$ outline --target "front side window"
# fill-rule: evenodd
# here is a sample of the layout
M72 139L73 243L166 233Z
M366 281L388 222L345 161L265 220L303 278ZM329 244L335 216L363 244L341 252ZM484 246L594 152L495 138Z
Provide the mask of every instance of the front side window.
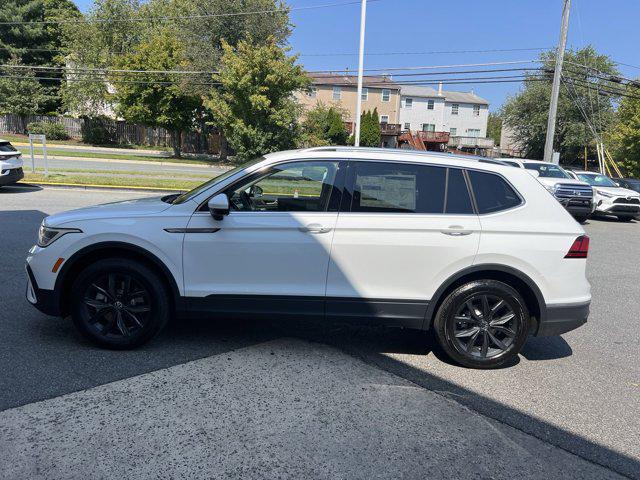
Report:
M489 173L474 171L468 171L476 201L479 214L493 213L512 208L521 204L521 200L511 186L501 177L497 175Z
M430 110L434 110L434 100L428 100L427 103L427 109Z
M335 179L338 171L338 162L330 161L310 161L289 163L272 167L268 171L234 185L226 192L229 197L231 209L236 211L269 212L323 212L329 210L329 203L334 190Z
M341 98L342 88L339 86L334 86L333 89L333 100L340 100Z
M381 93L382 101L385 102L389 102L390 100L390 90L388 89L382 89L382 95Z
M353 190L351 208L351 212L408 213L433 213L442 214L444 207L444 198L446 178L446 168L432 166L377 162L355 162L354 167L355 173L353 183Z
M603 175L597 174L578 174L578 178L592 186L609 187L616 187L617 185L612 180L607 177Z
M368 88L364 87L363 86L361 96L361 100L365 101L368 100Z
M454 115L458 115L459 113L459 104L452 104L451 109L451 114Z

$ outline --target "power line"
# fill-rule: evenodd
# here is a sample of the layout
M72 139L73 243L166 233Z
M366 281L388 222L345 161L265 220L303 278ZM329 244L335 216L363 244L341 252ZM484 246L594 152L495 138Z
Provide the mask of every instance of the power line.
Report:
M13 21L0 22L0 26L37 25L64 24L108 23L144 22L153 21L178 20L194 20L214 18L236 17L241 16L286 13L293 11L303 11L327 8L338 7L360 4L360 0L353 0L353 1L323 4L289 8L283 8L268 10L262 10L243 12L231 12L212 14L191 15L168 17L170 16L147 17L118 18L108 19L90 18L63 20ZM369 3L378 2L384 0L369 0Z
M460 50L438 51L396 52L371 52L363 54L366 56L379 56L414 55L450 54L477 53L490 53L511 52L534 51L542 51L550 49L548 48L535 47L533 48L494 49L472 50ZM357 56L358 53L337 53L299 53L300 56L309 57L325 57L348 56Z

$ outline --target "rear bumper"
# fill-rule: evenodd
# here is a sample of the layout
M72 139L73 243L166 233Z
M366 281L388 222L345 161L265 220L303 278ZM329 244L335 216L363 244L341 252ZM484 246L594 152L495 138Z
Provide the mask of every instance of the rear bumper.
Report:
M0 186L7 185L15 183L24 178L23 168L11 168L13 169L4 170L0 171Z
M27 301L33 305L43 313L52 316L61 316L59 297L54 290L47 290L39 288L30 267L27 264L26 268L28 279L26 294Z
M539 327L535 336L543 337L560 335L567 332L575 329L585 324L589 314L590 302L585 303L565 305L556 305L547 306L545 318L541 319Z

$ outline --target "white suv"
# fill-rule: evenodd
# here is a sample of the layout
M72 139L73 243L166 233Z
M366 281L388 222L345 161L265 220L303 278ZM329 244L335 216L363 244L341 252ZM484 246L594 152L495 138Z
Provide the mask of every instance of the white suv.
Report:
M7 185L15 183L24 178L22 154L6 140L0 139L0 186Z
M493 160L428 152L340 147L324 147L270 154L221 175L187 193L108 204L49 216L42 222L37 243L27 257L27 299L46 314L71 315L78 329L95 343L110 348L132 348L152 338L172 316L273 317L312 317L330 320L354 320L433 331L445 352L460 364L484 369L501 365L516 356L529 335L558 335L586 323L591 295L585 272L589 240L581 228L530 173Z
M572 171L571 174L580 180L589 183L593 188L594 192L595 210L598 214L615 216L621 221L630 221L640 215L640 193L626 188L621 187L607 176L593 172L583 171Z

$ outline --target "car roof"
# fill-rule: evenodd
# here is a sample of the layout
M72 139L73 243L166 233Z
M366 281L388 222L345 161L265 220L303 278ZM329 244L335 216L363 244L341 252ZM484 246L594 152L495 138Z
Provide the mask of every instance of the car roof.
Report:
M436 163L456 165L478 166L480 164L509 167L513 167L497 159L472 155L465 155L426 151L403 149L380 148L337 146L327 146L276 152L267 154L263 157L271 162L292 159L298 159L302 153L311 158L342 158L352 160L383 160L419 163Z

